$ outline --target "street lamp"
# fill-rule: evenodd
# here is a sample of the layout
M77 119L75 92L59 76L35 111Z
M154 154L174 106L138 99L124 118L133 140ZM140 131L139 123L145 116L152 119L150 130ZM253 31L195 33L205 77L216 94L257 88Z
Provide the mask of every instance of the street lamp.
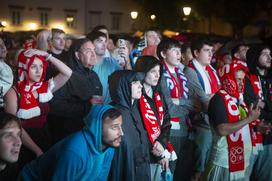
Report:
M0 27L2 32L3 32L5 27L7 26L7 23L4 21L0 21Z
M153 13L150 17L153 22L156 18L156 17Z
M191 7L183 7L183 12L185 16L189 16L191 12Z
M132 11L130 14L132 19L134 20L137 19L138 15L138 12L136 11Z

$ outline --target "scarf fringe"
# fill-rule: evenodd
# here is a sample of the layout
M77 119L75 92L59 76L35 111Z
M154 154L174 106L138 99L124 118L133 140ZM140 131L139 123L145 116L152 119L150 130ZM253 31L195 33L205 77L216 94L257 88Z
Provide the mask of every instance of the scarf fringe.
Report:
M237 180L245 177L245 172L243 169L242 171L230 172L230 180Z
M48 93L40 93L39 96L39 102L45 103L46 102L50 101L53 97L53 95L51 91L46 92Z
M255 145L252 150L253 150L253 154L256 155L258 154L258 152L263 150L264 148L263 149L263 144L259 144L259 143Z
M37 106L30 109L24 109L20 108L17 113L17 117L20 118L25 119L29 119L40 115L41 113L41 111L39 107Z
M177 155L176 155L175 151L173 151L170 153L166 148L162 154L162 157L164 157L168 159L170 161L175 161L177 159Z
M180 130L180 126L179 122L177 122L171 121L172 127L171 125L171 129L176 130Z

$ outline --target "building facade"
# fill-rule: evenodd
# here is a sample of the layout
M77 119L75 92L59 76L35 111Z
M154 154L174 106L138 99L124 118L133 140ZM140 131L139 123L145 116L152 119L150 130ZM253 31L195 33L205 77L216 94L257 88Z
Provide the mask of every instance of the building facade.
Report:
M11 32L18 31L27 31L40 29L59 28L70 34L83 34L88 33L91 29L97 25L103 24L107 26L111 33L124 32L130 32L132 27L132 20L130 14L131 11L137 10L137 5L131 0L66 0L0 0L0 20L4 26L2 30Z

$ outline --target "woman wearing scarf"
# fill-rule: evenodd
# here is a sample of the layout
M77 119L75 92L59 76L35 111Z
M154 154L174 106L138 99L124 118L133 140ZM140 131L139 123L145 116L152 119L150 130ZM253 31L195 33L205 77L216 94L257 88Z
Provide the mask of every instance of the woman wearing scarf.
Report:
M109 180L116 181L150 181L150 162L149 153L150 155L149 145L150 143L148 135L144 127L139 110L139 100L142 94L142 86L140 82L143 80L144 76L142 73L137 73L134 71L123 70L114 72L109 78L109 86L111 98L115 107L121 111L123 119L123 125L122 125L124 134L121 145L116 151L113 160L109 177Z
M161 176L162 169L164 170L168 169L168 165L169 161L177 160L176 154L169 140L170 131L171 125L167 107L161 92L159 91L157 86L159 81L160 75L160 64L159 60L152 56L141 56L137 61L135 65L135 70L146 74L143 84L142 95L139 102L139 108L142 116L142 120L145 128L148 134L149 139L151 146L152 153L150 153L151 163L151 180L153 181L159 180Z
M22 133L22 139L23 145L32 151L38 156L42 154L42 150L39 148L45 149L49 147L48 142L50 142L45 126L47 121L47 115L49 111L49 107L48 103L53 97L53 93L65 84L72 74L72 70L59 60L55 58L50 54L46 52L34 49L30 49L21 52L18 56L18 81L16 85L9 90L5 98L6 103L5 110L7 112L17 116L22 120L22 127L25 129ZM48 81L44 81L47 63L48 60L57 68L60 73ZM33 153L26 149L22 149L21 153L23 156L19 159L27 159L22 162L35 158L34 157Z
M234 180L249 180L251 170L249 166L250 162L250 158L253 154L254 138L250 128L250 123L258 118L260 114L259 106L252 106L248 107L243 100L243 96L245 76L247 70L245 66L237 62L235 62L228 65L225 65L222 72L220 72L222 87L214 96L211 100L209 106L209 110L208 110L213 131L213 145L210 157L210 162L207 167L204 174L205 180L219 180L223 181Z

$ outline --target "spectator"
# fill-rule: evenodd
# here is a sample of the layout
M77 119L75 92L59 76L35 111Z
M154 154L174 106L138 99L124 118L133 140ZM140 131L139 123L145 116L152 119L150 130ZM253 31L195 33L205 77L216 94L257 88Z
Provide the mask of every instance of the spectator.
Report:
M152 56L141 56L137 61L135 65L135 70L146 74L143 82L143 86L142 95L139 101L139 108L142 116L142 120L145 128L148 134L149 140L151 142L150 146L150 150L152 150L152 153L150 153L151 169L151 180L160 180L162 171L168 169L169 161L173 161L177 159L176 154L169 140L170 131L171 127L170 118L168 114L168 109L165 102L162 94L159 90L158 84L160 77L160 64L159 60Z
M122 120L121 113L113 107L106 105L102 106L98 105L92 108L92 109L85 119L86 126L80 131L79 131L53 146L50 150L40 157L25 166L21 172L20 176L22 180L38 180L45 181L49 180L54 181L63 180L67 181L82 180L88 180L92 181L99 180L107 180L108 175L112 159L114 155L114 148L119 147L123 134L122 127Z
M81 129L84 126L83 119L88 113L92 104L102 104L103 100L101 99L102 95L102 86L97 75L94 71L90 70L97 62L93 43L89 39L83 38L84 39L79 39L74 42L69 51L69 59L67 63L71 68L73 70L73 74L69 80L61 89L54 93L54 99L50 103L50 113L49 117L50 121L50 130L53 137L53 142L56 142L60 140L70 134Z
M220 82L215 69L211 65L211 60L213 55L212 52L212 46L210 42L207 38L199 38L192 41L191 46L191 50L193 54L194 59L190 62L188 66L192 68L196 72L197 76L197 80L201 86L206 95L210 98L219 90L220 86ZM199 105L199 109L192 117L192 123L194 131L193 135L194 139L194 143L196 144L193 155L194 155L194 162L193 171L194 173L191 179L196 181L200 179L201 175L203 172L208 161L212 144L212 135L209 122L209 118L206 110L206 106L202 106L203 102L202 103L199 98L194 104ZM205 101L205 105L208 105L209 99Z
M118 65L116 60L110 57L105 57L106 43L107 39L105 34L99 31L95 31L93 32L92 32L87 36L93 43L95 47L95 51L97 59L97 64L91 69L95 72L96 72L102 85L103 89L103 95L104 103L107 104L111 102L108 86L108 76L112 74L115 71L120 69L119 65Z
M250 161L252 154L253 140L254 138L250 131L249 124L260 116L260 109L259 105L253 108L253 104L248 108L243 100L244 82L247 68L240 63L234 62L231 64L226 65L225 71L221 76L222 87L213 97L210 102L208 112L209 112L210 120L213 130L213 145L210 158L210 162L205 171L204 180L220 180L224 181L233 180L249 180L250 174Z
M113 101L114 106L121 111L123 119L123 125L124 137L120 147L116 150L114 158L112 163L110 175L108 180L117 181L123 180L138 181L138 180L145 181L150 181L150 163L149 154L150 154L148 137L142 121L138 106L138 100L142 94L142 86L140 82L145 77L141 73L137 73L133 71L123 70L114 72L109 78L109 82L110 94Z
M52 99L53 93L65 84L65 83L70 77L72 73L71 69L50 54L44 51L32 49L21 52L18 57L18 64L19 68L18 73L19 80L15 86L8 91L5 97L5 111L21 118L23 127L22 136L23 145L32 151L39 157L42 153L41 146L44 150L48 148L48 142L50 142L47 131L45 127L47 120L47 116L49 109L48 101ZM47 61L51 62L60 72L58 75L48 81L44 81L46 69ZM23 147L22 152L22 161L19 162L23 164L35 157L31 152Z
M5 61L7 54L7 50L5 45L2 39L0 37L0 111L3 110L4 104L4 97L7 92L11 87L13 83L13 74L11 69L5 62Z
M5 181L5 180L14 181L16 180L17 172L16 165L13 164L17 162L22 142L21 139L21 127L20 120L16 117L8 113L2 112L0 110L0 180Z
M271 68L271 49L267 46L262 44L253 46L248 50L246 55L247 59L247 63L249 71L248 77L246 78L246 82L244 96L246 101L248 105L257 101L261 101L262 107L260 118L255 124L271 131L272 115L272 94L271 89L272 85ZM266 169L271 167L272 157L272 138L271 134L266 134L262 136L259 131L256 136L259 138L259 142L256 144L262 145L263 142L263 151L261 151L256 155L254 159L255 163L251 163L252 167L254 164L253 174L255 178L261 181L268 180L272 180L272 174L269 169Z

